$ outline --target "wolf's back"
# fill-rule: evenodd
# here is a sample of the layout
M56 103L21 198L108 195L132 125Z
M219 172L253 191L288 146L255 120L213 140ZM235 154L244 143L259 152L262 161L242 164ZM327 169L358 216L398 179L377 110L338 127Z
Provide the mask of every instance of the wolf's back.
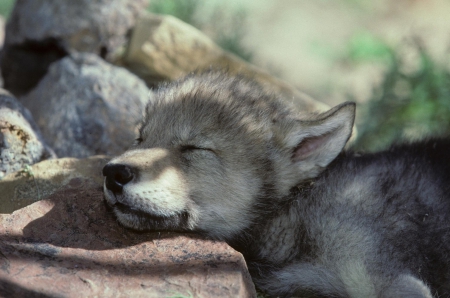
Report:
M450 291L450 139L431 139L426 141L409 144L397 145L386 151L378 153L361 155L345 152L324 175L329 187L334 187L342 197L337 196L337 200L345 200L344 205L354 205L345 207L348 211L344 216L354 216L361 226L370 225L382 244L381 254L390 260L397 260L424 280L443 297L449 297ZM384 271L389 272L396 264L386 263ZM382 260L383 256L376 256Z

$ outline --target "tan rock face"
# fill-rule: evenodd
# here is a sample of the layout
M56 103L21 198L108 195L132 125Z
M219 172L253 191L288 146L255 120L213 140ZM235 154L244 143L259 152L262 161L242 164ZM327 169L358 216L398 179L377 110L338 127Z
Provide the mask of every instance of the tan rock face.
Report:
M163 80L175 80L193 71L203 71L210 68L223 69L233 75L239 74L249 76L265 88L277 93L291 102L301 111L327 110L328 106L314 99L299 91L294 87L270 75L266 72L246 62L234 55L223 50L208 37L195 28L171 16L165 16L146 14L139 18L134 28L127 51L123 58L123 64L144 79L149 84Z
M45 199L10 214L0 215L0 293L6 297L36 297L40 295L63 297L175 297L236 297L252 297L256 295L242 255L224 243L205 240L192 236L163 233L139 233L127 230L120 226L113 215L104 203L101 185L89 179L73 178L61 189Z

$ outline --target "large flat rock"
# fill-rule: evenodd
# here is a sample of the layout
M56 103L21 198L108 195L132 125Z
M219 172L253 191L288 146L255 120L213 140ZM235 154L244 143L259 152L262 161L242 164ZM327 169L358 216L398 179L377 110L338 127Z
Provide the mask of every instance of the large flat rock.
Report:
M73 178L61 189L55 192L45 199L9 214L0 214L0 296L7 297L252 297L256 295L242 255L224 243L201 239L193 235L184 235L169 233L140 233L128 230L120 226L104 202L101 184L91 179Z

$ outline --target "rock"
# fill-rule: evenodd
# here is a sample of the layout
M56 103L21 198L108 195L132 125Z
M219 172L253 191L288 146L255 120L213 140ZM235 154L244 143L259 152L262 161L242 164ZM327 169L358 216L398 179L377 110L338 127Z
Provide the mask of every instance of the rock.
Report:
M63 188L49 196L47 200L42 200L8 215L0 215L0 293L6 297L256 297L255 291L242 256L224 243L201 239L192 235L183 235L171 233L140 233L127 230L120 226L112 213L104 203L102 190L99 184L88 179L74 178Z
M52 159L43 161L30 166L27 170L7 175L0 181L0 213L9 213L29 205L37 201L47 199L56 192L61 189L71 189L73 184L77 185L77 181L85 179L97 184L100 189L103 182L102 169L109 159L104 156L95 156L84 159L68 158Z
M6 38L8 44L22 44L29 40L39 41L53 38L61 40L66 50L73 50L100 54L105 51L104 56L123 45L127 42L126 35L134 25L137 19L148 6L148 0L79 0L75 1L65 0L61 1L45 0L22 0L17 1L11 14L7 26Z
M121 153L132 144L136 134L135 129L136 125L141 119L145 106L152 94L143 81L124 69L110 64L93 54L82 54L76 53L52 64L47 74L40 82L33 91L20 99L32 113L43 134L59 157L86 157L99 154L114 155Z
M57 40L53 39L49 39L41 42L29 41L25 44L11 46L5 45L0 56L0 67L4 88L7 89L16 96L20 96L30 91L40 80L46 73L50 64L62 58L68 54Z
M30 113L14 98L6 91L0 88L0 179L4 177L6 174L15 172L24 169L28 166L45 159L55 157L54 152L47 146L38 129Z
M7 23L6 28L5 46L1 66L6 88L16 95L22 95L32 89L45 74L50 64L75 51L95 53L108 60L121 51L127 41L127 34L134 25L137 19L148 5L148 0L79 0L75 1L65 0L56 1L50 0L22 0L17 1Z
M266 72L246 62L234 55L223 50L208 37L198 30L191 26L171 16L165 16L146 14L141 17L133 30L128 50L119 62L144 79L150 85L166 80L174 80L196 70L205 70L210 68L225 69L231 74L242 74L252 78L268 89L279 94L296 105L300 111L323 111L329 109L327 105L311 98L294 87L270 75Z

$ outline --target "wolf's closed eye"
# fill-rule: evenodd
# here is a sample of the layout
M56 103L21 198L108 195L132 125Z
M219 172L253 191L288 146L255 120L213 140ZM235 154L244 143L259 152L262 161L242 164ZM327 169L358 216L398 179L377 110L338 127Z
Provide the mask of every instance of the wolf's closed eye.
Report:
M184 145L180 147L180 151L182 156L184 160L190 163L192 161L199 158L203 159L216 160L217 158L216 152L209 148L192 145Z
M180 149L181 153L187 153L193 151L199 150L208 151L215 154L214 150L213 150L209 148L202 147L193 145L182 145Z

